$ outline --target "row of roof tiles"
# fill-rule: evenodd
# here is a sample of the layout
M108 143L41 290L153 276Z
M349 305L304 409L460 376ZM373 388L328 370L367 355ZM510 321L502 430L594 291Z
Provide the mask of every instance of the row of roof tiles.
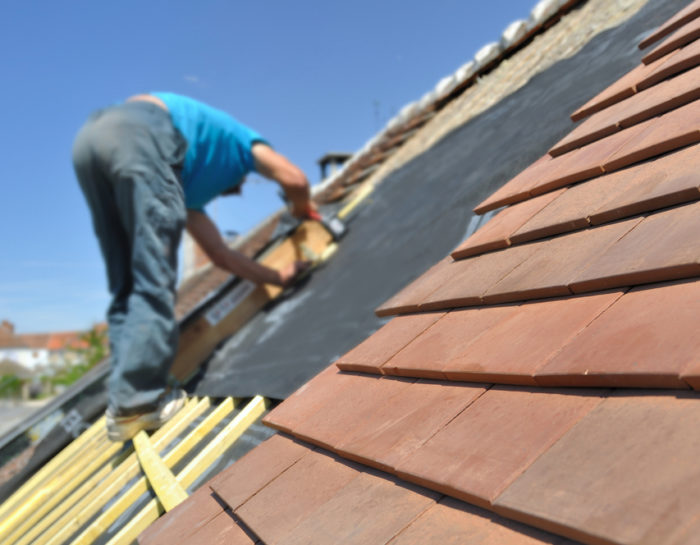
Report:
M647 64L587 107L615 131L595 134L552 157L548 154L477 208L480 212L511 203L474 237L379 309L380 315L402 314L301 388L264 419L281 432L209 483L203 495L217 499L229 525L268 544L315 543L555 543L687 545L698 543L700 494L693 484L698 478L700 403L696 389L700 388L697 334L693 333L700 299L700 248L696 242L699 218L697 159L700 105L693 101L667 102L663 108L627 124L613 105L629 99L637 110L644 89L666 88L698 63L685 61L699 42L694 41ZM700 19L700 1L696 0L642 43L647 47ZM165 524L178 524L174 514L142 536L142 544L165 543ZM659 76L655 81L639 79L641 71Z

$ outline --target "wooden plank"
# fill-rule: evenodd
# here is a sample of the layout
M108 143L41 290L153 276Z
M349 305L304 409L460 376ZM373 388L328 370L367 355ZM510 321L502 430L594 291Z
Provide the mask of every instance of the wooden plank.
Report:
M73 545L89 545L97 539L144 493L148 491L148 486L146 477L142 477L105 510L73 541ZM178 462L234 408L233 399L227 398L194 429L185 439L180 442L165 456L163 461L167 467L172 467ZM50 544L54 545L63 542L51 540Z
M91 426L40 469L4 502L0 506L0 520L5 518L9 512L36 490L39 485L53 475L55 471L65 464L70 462L77 453L97 437L106 435L105 420L104 416L99 419Z
M178 482L173 474L158 455L150 441L146 432L142 430L133 439L134 446L142 469L146 475L151 486L166 511L170 511L189 496Z
M213 463L262 415L266 408L268 402L260 396L256 396L245 407L178 475L177 479L183 487L189 487ZM137 514L109 541L106 545L128 545L135 541L139 534L143 531L162 514L163 508L158 499L154 498Z
M120 442L112 442L105 438L96 443L94 451L81 463L76 462L59 474L45 483L13 512L0 525L0 541L4 541L9 535L13 541L20 537L62 500L77 488L104 464L109 463L119 456L124 444Z
M213 323L203 314L181 333L177 356L171 370L171 374L181 381L185 381L191 376L222 340L236 332L256 314L264 306L282 293L282 287L267 284L256 287L249 293L230 311ZM297 260L306 260L305 252L310 251L319 256L333 243L332 235L317 221L305 221L296 229L292 235L267 251L258 259L262 264L278 270Z
M125 485L139 473L139 463L134 453L102 482L85 496L76 496L75 500L64 502L72 506L55 523L51 514L37 525L37 529L28 533L25 539L37 532L38 538L34 541L29 540L33 545L56 544L63 543L67 540L123 489ZM168 422L155 433L152 439L157 448L164 448L188 426L194 420L211 406L210 399L205 397L200 401L192 400ZM59 515L61 511L66 509L56 508Z

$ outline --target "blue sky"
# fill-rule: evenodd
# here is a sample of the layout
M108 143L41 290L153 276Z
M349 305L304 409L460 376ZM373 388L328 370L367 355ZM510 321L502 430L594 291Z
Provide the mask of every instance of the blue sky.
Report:
M3 129L0 133L2 192L0 198L0 318L14 322L19 332L82 329L103 318L108 297L100 254L92 232L88 212L73 175L70 154L73 137L91 111L139 92L162 90L190 95L227 111L262 134L305 171L313 184L320 180L316 160L328 150L357 150L403 106L419 97L469 59L484 44L498 39L503 29L513 20L527 17L536 0L433 0L424 2L391 0L325 1L281 1L193 0L95 2L96 1L6 1L0 23L0 57L2 72ZM274 184L254 180L244 186L243 197L220 199L208 209L222 230L246 231L281 205Z

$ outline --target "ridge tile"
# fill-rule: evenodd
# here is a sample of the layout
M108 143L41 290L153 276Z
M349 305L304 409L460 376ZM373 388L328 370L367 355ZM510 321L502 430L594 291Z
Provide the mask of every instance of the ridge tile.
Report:
M696 393L652 394L641 391L633 393L618 391L602 402L546 451L497 498L494 507L499 514L587 543L609 543L671 545L675 535L700 513L700 487L690 485L700 479L698 430L700 426L700 404Z
M608 386L646 388L688 388L679 377L681 371L692 362L698 361L700 350L700 336L696 335L696 319L700 312L700 281L684 282L647 286L631 290L618 299L545 365L536 372L535 379L540 386L572 386L585 387Z
M543 453L600 402L600 392L590 392L553 390L546 393L521 388L495 387L488 391L398 466L397 471L399 477L488 509L494 499Z

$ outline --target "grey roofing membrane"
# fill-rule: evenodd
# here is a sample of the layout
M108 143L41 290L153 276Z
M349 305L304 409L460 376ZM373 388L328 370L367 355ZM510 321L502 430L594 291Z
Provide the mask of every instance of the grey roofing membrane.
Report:
M218 396L250 396L256 394L278 399L285 398L330 363L378 329L385 321L372 314L374 309L447 254L463 239L472 219L472 208L543 154L574 127L568 115L640 62L643 55L636 46L644 36L688 4L688 0L652 0L628 21L593 38L579 53L534 76L527 85L443 138L436 145L386 177L348 222L349 232L341 242L337 254L294 293L260 313L212 356L195 387L196 394Z

